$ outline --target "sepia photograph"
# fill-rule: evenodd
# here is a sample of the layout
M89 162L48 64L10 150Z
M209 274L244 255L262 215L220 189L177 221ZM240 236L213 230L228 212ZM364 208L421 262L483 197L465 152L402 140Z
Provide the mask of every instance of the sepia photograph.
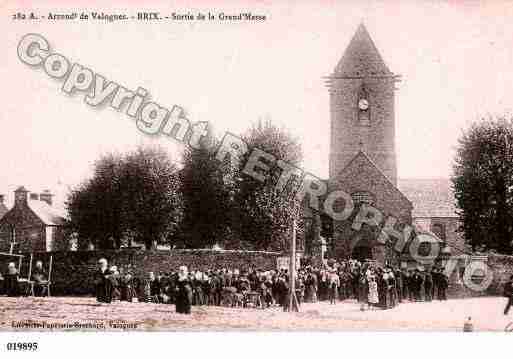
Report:
M0 326L5 353L41 351L37 335L144 333L251 333L325 333L329 342L353 333L444 333L465 336L468 331L501 335L513 331L513 63L513 3L506 1L226 1L40 1L4 1L0 2L2 49L0 67L2 90L0 158Z

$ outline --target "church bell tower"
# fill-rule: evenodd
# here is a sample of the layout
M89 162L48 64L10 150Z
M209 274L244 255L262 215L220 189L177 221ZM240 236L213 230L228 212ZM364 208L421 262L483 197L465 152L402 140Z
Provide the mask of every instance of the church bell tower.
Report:
M395 84L398 80L398 76L392 73L384 62L364 25L360 24L339 62L331 75L327 77L330 99L331 134L330 143L329 174L330 180L336 179L338 175L360 151L364 152L393 184L397 186L397 168L396 164L394 96Z

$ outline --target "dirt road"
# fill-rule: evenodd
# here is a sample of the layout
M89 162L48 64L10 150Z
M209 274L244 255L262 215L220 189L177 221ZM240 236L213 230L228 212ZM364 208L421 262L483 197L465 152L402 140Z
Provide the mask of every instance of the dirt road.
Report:
M465 318L471 316L476 331L503 331L507 324L513 320L513 310L508 318L502 314L506 298L476 298L451 300L444 302L435 301L428 303L404 303L391 310L360 311L358 304L351 300L332 305L325 303L310 303L302 305L300 313L284 313L279 308L265 309L255 309L208 307L194 307L190 316L176 314L174 305L143 303L129 303L97 304L93 298L14 298L0 297L0 331L27 330L47 331L52 330L64 331L85 330L135 330L165 331L280 330L307 331L313 330L348 331L462 331Z

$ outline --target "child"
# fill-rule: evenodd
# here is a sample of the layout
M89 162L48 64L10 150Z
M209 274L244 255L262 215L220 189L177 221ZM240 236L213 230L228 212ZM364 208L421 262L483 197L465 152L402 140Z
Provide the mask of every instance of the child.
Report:
M339 277L336 272L332 271L330 274L329 285L329 290L330 304L336 304L337 296L338 292L338 288L340 285L340 281Z

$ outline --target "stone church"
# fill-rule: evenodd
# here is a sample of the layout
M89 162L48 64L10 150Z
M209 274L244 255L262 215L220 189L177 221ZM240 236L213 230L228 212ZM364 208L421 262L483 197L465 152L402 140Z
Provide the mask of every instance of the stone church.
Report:
M427 208L423 202L429 197L430 189L440 184L429 180L424 183L424 190L411 181L407 182L408 195L401 188L402 180L398 180L395 138L395 90L399 77L388 68L364 25L361 23L333 72L327 78L329 97L331 134L330 143L328 191L341 190L351 195L356 208L366 203L380 210L384 217L393 216L402 224L424 225L418 229L433 233L450 229L451 233L435 234L439 239L443 234L443 242L454 237L460 242L461 236L455 232L458 226L454 205L447 206L447 202L454 204L454 196L448 195L439 202L431 203L431 208ZM407 262L402 253L394 253L392 249L376 240L378 231L364 225L361 230L355 231L351 228L352 220L338 222L323 214L305 207L305 255L314 247L313 243L323 237L328 243L328 256L340 259L347 258L355 258L361 260L372 259L382 263L390 260ZM424 208L422 221L414 216L417 206ZM450 192L448 179L443 185L442 192ZM431 214L437 219L438 227L432 227ZM438 207L450 209L441 214Z

